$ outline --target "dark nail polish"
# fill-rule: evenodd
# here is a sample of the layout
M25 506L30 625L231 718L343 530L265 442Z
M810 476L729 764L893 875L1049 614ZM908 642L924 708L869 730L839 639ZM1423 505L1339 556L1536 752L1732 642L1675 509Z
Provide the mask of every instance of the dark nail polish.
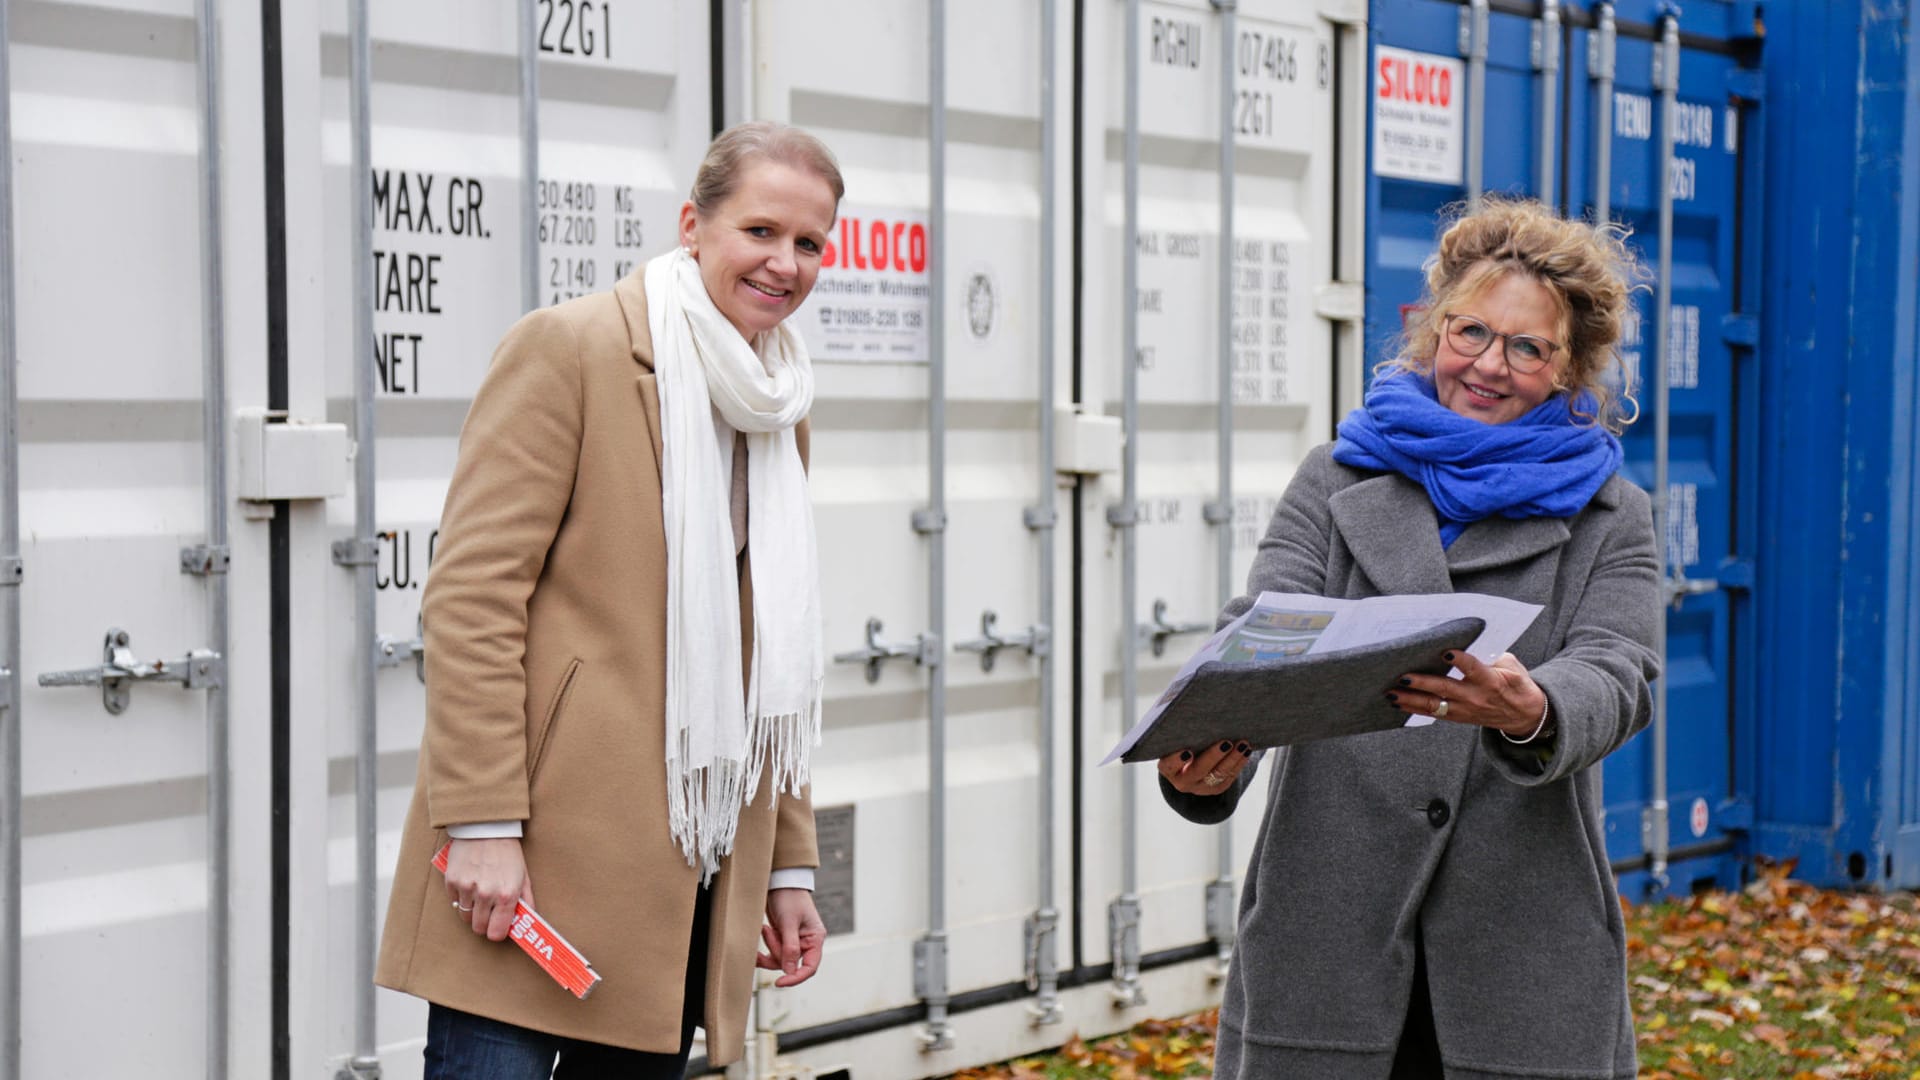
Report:
M1243 755L1249 753L1251 748L1249 743L1243 741L1238 744L1236 748L1239 753Z
M1397 684L1402 687L1410 687L1411 683L1409 678L1404 677L1397 679Z
M1191 761L1193 757L1193 752L1190 750L1184 750L1180 752L1180 757L1183 762Z
M1390 703L1398 704L1398 693L1388 692L1386 696Z
M1229 741L1223 741L1220 746L1220 750L1223 752L1228 752L1232 750L1233 744Z
M1449 663L1454 663L1456 659L1456 655L1454 651L1449 651L1443 654L1443 660Z

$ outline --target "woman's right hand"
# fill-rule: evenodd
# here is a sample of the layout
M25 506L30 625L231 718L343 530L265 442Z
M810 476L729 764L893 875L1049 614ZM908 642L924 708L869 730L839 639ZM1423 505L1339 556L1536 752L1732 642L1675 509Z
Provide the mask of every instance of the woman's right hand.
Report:
M1159 772L1175 789L1188 794L1203 796L1217 796L1231 789L1237 777L1250 761L1250 745L1244 741L1225 741L1197 750L1187 750L1165 756L1158 763Z
M530 907L536 907L519 838L451 839L445 882L448 897L463 919L469 920L473 931L497 942L505 939L513 923L515 900L523 900Z

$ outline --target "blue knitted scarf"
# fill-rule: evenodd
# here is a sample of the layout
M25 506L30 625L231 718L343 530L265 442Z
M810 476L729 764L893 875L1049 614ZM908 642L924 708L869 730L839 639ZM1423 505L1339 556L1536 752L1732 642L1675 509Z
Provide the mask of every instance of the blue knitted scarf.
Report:
M1556 394L1510 422L1494 425L1458 415L1439 403L1430 378L1409 374L1377 378L1365 398L1365 404L1341 421L1332 455L1337 462L1359 468L1397 472L1423 485L1437 513L1443 547L1451 544L1470 523L1496 515L1514 519L1542 516L1567 518L1579 512L1624 460L1620 441L1603 427L1574 422L1566 394ZM1583 412L1593 412L1592 398L1582 393Z

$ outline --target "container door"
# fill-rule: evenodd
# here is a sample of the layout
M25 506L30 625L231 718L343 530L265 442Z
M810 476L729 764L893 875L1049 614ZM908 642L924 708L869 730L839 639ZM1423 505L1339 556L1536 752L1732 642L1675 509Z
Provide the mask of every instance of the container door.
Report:
M433 560L439 518L464 416L502 334L522 314L522 237L539 231L538 303L544 305L603 290L676 242L677 213L711 132L706 5L538 0L540 169L535 221L522 220L519 23L513 5L471 5L448 1L372 7L371 176L352 177L346 4L329 4L305 27L306 45L289 29L288 54L312 49L320 60L303 85L289 73L289 142L318 141L320 157L289 195L290 216L325 223L294 247L295 281L314 280L314 289L295 292L293 313L323 341L324 406L329 419L353 423L352 183L373 185L374 298L379 633L402 644L417 638L421 593ZM327 703L324 775L314 761L296 779L295 804L328 804L326 820L303 820L295 844L295 895L326 893L326 949L306 954L313 985L325 985L325 1030L313 1034L337 1060L352 1050L355 983L353 895L353 762L356 743L352 571L328 562L321 554L295 570L326 606L325 635L296 677L312 678ZM414 660L378 671L380 879L374 886L383 918L397 842L411 796L424 717L424 689ZM385 1076L418 1076L426 1006L381 989L376 1024ZM336 540L354 535L353 502L334 499L323 527Z
M202 206L202 169L215 169L232 205L249 206L257 193L258 140L243 121L222 129L228 168L203 152L195 5L186 1L113 8L63 3L15 6L10 27L21 504L22 711L23 790L22 831L21 1076L209 1075L228 1048L207 1049L220 978L234 974L240 1001L227 1015L257 1020L266 985L250 935L264 932L264 875L258 863L240 863L227 893L209 900L209 692L216 683L234 719L267 712L267 683L244 631L264 626L265 602L244 613L234 655L187 662L215 644L211 577L183 572L183 549L209 543L204 393L236 389L204 385L203 346L217 333L242 357L257 339L258 215L224 214L227 294L226 318L203 322L203 237L214 226ZM260 62L245 19L225 29L231 61L214 67L215 100L228 110ZM246 814L228 834L257 839L262 745L243 731L230 750ZM233 608L264 592L265 535L234 523ZM234 920L226 940L241 942L221 970L210 970L208 930L215 910ZM100 686L103 663L166 665L166 677ZM255 1056L266 1053L257 1027L228 1033L227 1044ZM251 365L234 380L257 389L261 372Z
M1611 99L1611 175L1598 176L1594 163L1596 104L1585 26L1573 33L1567 94L1572 161L1568 171L1570 209L1591 214L1599 184L1608 184L1613 218L1633 229L1632 246L1651 272L1667 265L1673 300L1667 354L1670 437L1667 532L1668 571L1683 594L1667 614L1668 788L1671 883L1638 875L1650 846L1654 793L1651 733L1639 736L1605 762L1606 832L1610 856L1625 869L1622 890L1632 896L1669 887L1676 891L1738 882L1730 834L1751 822L1751 803L1737 796L1734 769L1743 742L1734 736L1746 708L1736 696L1735 641L1749 615L1751 521L1742 529L1743 477L1738 441L1742 403L1753 394L1752 350L1743 346L1742 259L1758 253L1740 199L1746 134L1759 117L1736 105L1738 63L1725 37L1729 3L1690 4L1683 19L1673 169L1668 180L1674 203L1671 260L1664 263L1658 245L1660 98L1654 81L1658 4L1621 3ZM1623 348L1637 381L1642 418L1626 434L1629 476L1646 488L1653 485L1653 428L1657 314L1651 289L1636 294L1637 326Z
M1218 497L1219 290L1232 289L1232 479L1230 593L1243 591L1255 547L1297 464L1332 431L1336 326L1321 309L1336 287L1336 225L1355 211L1357 186L1335 197L1335 108L1342 44L1350 33L1299 2L1240 3L1234 37L1236 182L1232 280L1220 281L1221 26L1211 4L1150 1L1140 4L1136 353L1124 356L1126 8L1103 4L1088 56L1097 58L1086 125L1102 139L1090 145L1086 292L1082 314L1082 401L1111 416L1125 415L1123 363L1137 366L1137 513L1130 527L1123 516L1124 477L1113 473L1083 487L1080 511L1084 659L1078 933L1084 963L1129 963L1115 905L1133 891L1139 898L1137 957L1146 971L1184 954L1205 959L1199 973L1216 970L1207 903L1210 883L1241 880L1264 803L1264 784L1231 821L1231 859L1221 866L1218 829L1188 824L1164 805L1151 767L1096 767L1128 725L1150 707L1187 657L1211 633L1224 600L1211 505ZM1136 533L1136 610L1123 610L1126 528ZM1122 705L1122 650L1135 654L1137 699ZM1146 1008L1162 1014L1179 1008L1157 997L1182 992L1143 981ZM1135 822L1126 823L1122 785L1134 785Z
M837 153L847 191L814 293L795 317L816 365L812 477L829 653L824 742L814 760L814 799L824 858L816 897L830 932L821 973L799 993L762 995L762 1021L809 1048L798 1060L822 1066L850 1061L875 1075L926 1076L1060 1042L1060 1028L1035 1028L1008 989L1025 985L1025 929L1037 906L1043 834L1061 815L1042 805L1039 660L1029 646L1040 618L1040 554L1050 544L1058 570L1050 647L1063 657L1074 632L1062 546L1065 506L1039 457L1040 366L1042 332L1053 334L1060 371L1068 358L1065 325L1041 326L1039 306L1042 230L1056 231L1059 311L1067 311L1070 254L1064 220L1041 220L1041 22L1039 5L1013 0L945 5L945 220L932 217L930 172L932 5L851 0L805 5L763 0L748 6L749 116L793 123L818 135ZM960 1019L943 1040L921 1026L921 1002L981 996L1012 1003ZM930 558L936 535L944 551L944 617L933 626ZM931 771L933 694L945 710L939 779ZM1058 93L1068 101L1071 19L1063 14ZM933 379L935 304L942 305L943 394ZM944 290L935 296L934 247L944 250ZM1060 517L1052 530L1029 528L1033 510ZM907 654L868 663L870 647ZM1066 716L1063 681L1055 713Z

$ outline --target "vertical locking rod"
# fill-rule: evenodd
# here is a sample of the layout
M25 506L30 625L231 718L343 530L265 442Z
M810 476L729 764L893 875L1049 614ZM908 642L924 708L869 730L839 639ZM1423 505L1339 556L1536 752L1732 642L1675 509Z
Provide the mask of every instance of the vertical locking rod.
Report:
M342 1075L355 1080L370 1080L379 1076L373 977L378 930L376 926L377 752L375 569L370 555L377 550L375 515L375 366L372 352L374 304L370 130L370 0L349 0L351 175L353 206L353 269L355 496L354 536L363 553L347 564L354 576L354 628L357 737L355 764L355 858L354 1053Z
M1120 531L1121 560L1118 641L1121 662L1120 731L1129 731L1135 722L1138 673L1137 491L1138 439L1138 267L1140 131L1139 108L1141 0L1126 0L1123 160L1123 336L1121 361L1123 392L1122 502L1108 511L1109 523ZM1125 1008L1145 1002L1139 981L1139 942L1137 880L1138 775L1124 769L1119 776L1121 800L1121 892L1109 907L1113 993L1116 1003Z
M1539 38L1539 68L1541 72L1539 126L1538 197L1549 206L1559 205L1554 190L1556 173L1558 104L1557 93L1560 77L1562 22L1559 0L1541 0L1541 16L1536 28Z
M1060 128L1056 95L1058 0L1043 0L1041 15L1041 170L1039 338L1039 436L1036 501L1028 520L1034 535L1038 559L1038 615L1036 629L1043 628L1051 635L1054 627L1056 484L1055 471L1054 386L1057 249L1057 160ZM1039 685L1038 878L1037 908L1029 920L1030 978L1037 995L1029 1013L1035 1024L1052 1024L1063 1018L1058 1000L1058 922L1054 875L1056 734L1054 649L1035 649Z
M928 545L928 639L939 641L945 637L945 476L946 398L945 382L946 186L946 0L929 0L929 143L930 223L928 249L929 287L929 504L920 518ZM919 1036L924 1051L946 1050L954 1044L947 1017L949 1000L946 970L946 764L945 667L936 648L928 665L929 763L928 786L928 929L919 950L929 958L924 966L927 1021Z
M0 682L0 829L4 830L4 853L0 857L0 959L0 1080L20 1080L22 983L21 858L20 808L22 791L20 678L21 664L19 476L18 461L18 419L12 147L11 142L9 0L0 0L0 575L0 667L15 675Z
M1237 24L1236 0L1212 0L1219 15L1221 46L1219 141L1219 235L1217 329L1217 499L1207 517L1215 529L1217 594L1221 606L1236 595L1232 574L1234 425L1233 420L1235 219L1236 162L1235 129ZM1231 919L1221 920L1220 911L1232 911L1234 860L1231 818L1215 826L1217 874L1205 891L1205 926L1217 949L1218 974L1223 974L1232 952L1236 927Z
M226 420L222 236L221 131L217 0L197 0L199 122L200 126L200 243L203 398L203 479L207 547L218 553L227 551ZM231 774L228 694L223 683L208 688L206 702L208 910L205 962L207 966L206 1075L210 1080L224 1080L228 1072L228 1026L230 993L229 948ZM205 576L208 610L208 649L223 658L228 655L228 576L223 562Z
M539 224L539 100L538 69L539 47L538 5L529 0L520 3L519 40L520 82L519 114L521 147L521 217L522 221L521 278L522 312L531 311L541 306Z
M1675 127L1680 55L1678 19L1670 12L1661 19L1661 39L1656 55L1654 82L1660 98L1661 131L1658 155L1658 262L1655 305L1657 322L1654 355L1654 522L1663 594L1670 577L1670 564L1674 561L1668 534L1671 523L1669 476L1670 452L1670 352L1672 252L1674 201ZM1643 830L1652 882L1663 891L1668 881L1669 831L1668 761L1668 723L1667 622L1670 605L1663 603L1655 641L1662 671L1653 688L1650 817Z
M1486 82L1490 9L1490 0L1470 0L1469 7L1462 10L1462 18L1468 20L1466 51L1468 60L1468 97L1470 113L1467 134L1466 186L1470 204L1477 208L1483 194L1483 169L1486 117Z
M1594 85L1595 107L1594 186L1593 197L1595 222L1604 225L1611 221L1611 162L1613 138L1613 102L1617 36L1617 29L1613 4L1601 3L1597 13L1597 28L1589 39L1589 73Z

